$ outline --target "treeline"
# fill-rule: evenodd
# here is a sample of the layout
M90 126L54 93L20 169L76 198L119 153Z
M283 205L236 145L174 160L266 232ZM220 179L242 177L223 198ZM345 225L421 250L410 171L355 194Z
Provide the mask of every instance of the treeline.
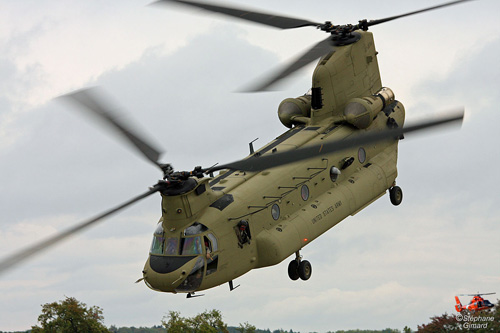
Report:
M119 328L114 325L109 327L109 332L114 333L163 333L167 332L167 329L161 325L157 325L152 327L119 327ZM396 329L388 329L381 330L349 330L329 331L326 333L401 333L401 331ZM298 331L278 329L276 330L264 329L255 329L254 333L301 333ZM242 333L242 327L238 327L229 326L227 329L227 333ZM0 331L0 333L32 333L31 329L26 331L10 332L6 332ZM309 333L318 333L316 332L306 332Z
M151 327L152 328L142 327L137 328L135 327L124 327L116 328L114 325L110 327L110 332L115 333L150 333L167 332L167 329L160 325ZM387 328L382 330L347 330L329 331L326 333L401 333L401 330ZM276 330L264 329L255 329L254 333L301 333L298 331L278 329ZM242 329L238 327L228 326L227 329L227 333L241 333ZM316 332L306 332L309 333L318 333Z
M148 328L146 327L138 327L140 328L132 327L122 327L118 328L114 325L112 325L109 329L110 332L115 333L157 333L162 332L162 333L166 332L166 330L163 326L159 325Z
M120 327L112 326L108 328L104 325L103 310L97 306L88 307L74 298L68 297L63 301L48 303L42 306L42 312L38 318L38 325L31 326L31 330L10 333L18 333L72 332L77 333L97 332L112 333L157 333L161 332L174 333L301 333L290 330L282 330L258 329L253 325L246 322L237 327L229 326L222 320L222 313L218 310L209 310L192 317L182 317L179 312L171 311L161 320L161 325L156 325L152 327ZM500 301L498 301L493 309L472 313L464 312L450 315L446 313L440 316L431 317L429 323L417 326L417 332L446 332L450 331L459 332L500 332ZM406 326L402 331L388 328L381 330L346 330L330 331L326 333L409 333L414 332ZM318 332L306 331L302 333L316 333Z
M167 332L167 329L160 325L151 327L150 328L146 327L138 327L140 328L132 327L122 327L118 328L113 325L108 329L113 333L156 333L161 332L163 333ZM280 329L276 330L264 329L266 330L259 329L255 329L254 333L299 333L301 332L290 330L284 330ZM242 331L240 327L228 326L227 329L227 333L241 333ZM381 333L382 331L377 332Z

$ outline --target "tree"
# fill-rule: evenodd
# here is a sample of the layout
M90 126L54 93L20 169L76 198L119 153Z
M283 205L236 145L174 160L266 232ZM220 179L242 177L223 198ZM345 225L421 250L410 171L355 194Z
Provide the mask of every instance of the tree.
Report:
M460 323L454 315L448 315L446 312L444 315L431 317L431 322L427 324L419 325L418 328L418 332L434 332L447 331L452 330L460 332L461 331L461 327Z
M168 333L181 333L184 331L188 331L189 329L188 325L185 318L180 317L180 313L175 311L170 311L168 317L168 321L165 321L165 316L162 320L162 325L166 328Z
M206 311L191 318L185 318L181 317L179 312L170 311L168 317L162 319L162 325L166 328L168 333L183 333L187 332L196 333L217 333L221 332L228 333L227 325L222 320L221 312L217 310L211 310L210 312Z
M48 303L42 306L42 313L38 318L39 326L32 326L32 333L47 332L109 332L107 328L103 325L104 318L102 314L103 312L101 308L94 306L87 308L86 304L80 302L72 297L67 297L63 301Z
M255 326L250 324L247 322L246 322L243 324L240 323L240 325L238 329L237 327L237 331L241 333L254 333L256 332L256 328Z

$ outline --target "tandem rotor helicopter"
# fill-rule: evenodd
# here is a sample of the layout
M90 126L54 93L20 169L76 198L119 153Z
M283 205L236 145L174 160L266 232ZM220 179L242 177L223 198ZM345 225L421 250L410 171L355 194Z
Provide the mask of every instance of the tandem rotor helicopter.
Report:
M128 143L163 172L163 178L141 195L57 235L11 255L0 261L0 273L30 257L134 203L156 193L161 195L162 216L155 229L148 259L144 267L142 280L150 288L157 291L186 294L190 298L196 292L229 283L230 290L234 290L233 280L253 269L275 265L295 254L288 267L288 275L293 280L309 280L313 266L299 254L305 246L347 217L357 213L388 192L392 205L399 205L403 198L402 189L396 185L398 144L405 134L446 124L459 123L463 120L463 110L439 119L404 127L405 109L392 90L382 85L373 36L368 30L372 26L400 18L469 1L465 0L455 1L408 13L376 20L361 20L356 24L336 25L328 21L323 23L193 1L163 0L156 4L179 4L199 8L282 29L315 27L329 36L310 48L295 61L265 81L254 87L253 91L265 90L278 81L313 61L319 60L312 76L312 85L307 93L296 98L286 98L278 107L279 120L289 129L256 152L250 143L250 155L239 161L205 168L198 166L191 171L175 171L171 164L160 162L161 151L148 142L144 136L131 130L103 101L93 88L76 91L63 97L102 119L119 131Z

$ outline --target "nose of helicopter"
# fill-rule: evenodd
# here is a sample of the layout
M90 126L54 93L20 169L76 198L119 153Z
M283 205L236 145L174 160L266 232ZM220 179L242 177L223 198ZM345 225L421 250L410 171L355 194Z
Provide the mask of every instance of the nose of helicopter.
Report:
M159 291L176 293L177 292L187 292L196 291L191 289L195 289L201 282L195 285L189 284L186 280L190 277L198 270L200 265L203 266L203 261L202 257L192 256L177 257L173 256L162 256L150 255L144 267L143 274L144 281L148 287L154 290Z

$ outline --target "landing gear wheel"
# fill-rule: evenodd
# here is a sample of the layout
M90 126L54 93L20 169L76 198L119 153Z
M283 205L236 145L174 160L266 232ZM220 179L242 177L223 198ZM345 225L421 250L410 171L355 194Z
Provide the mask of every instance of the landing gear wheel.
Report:
M312 267L309 261L305 260L303 261L301 261L298 267L298 273L299 277L303 280L307 280L311 277L312 271Z
M288 270L288 274L291 280L297 280L299 277L299 262L298 264L297 260L293 260L289 263Z
M389 189L390 199L391 203L396 206L400 204L402 202L403 198L403 194L402 189L398 186L393 186L393 187Z

